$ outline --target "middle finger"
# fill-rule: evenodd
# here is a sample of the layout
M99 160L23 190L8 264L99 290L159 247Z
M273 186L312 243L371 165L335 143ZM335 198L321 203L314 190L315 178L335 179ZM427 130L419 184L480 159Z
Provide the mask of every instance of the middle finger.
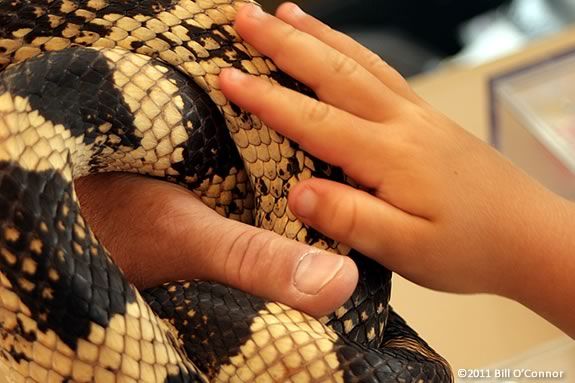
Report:
M365 119L378 121L390 116L397 109L398 103L406 101L389 89L377 78L352 59L317 39L294 28L288 24L262 11L259 7L249 5L242 8L238 13L235 27L241 36L262 53L272 59L279 68L313 89L321 100Z

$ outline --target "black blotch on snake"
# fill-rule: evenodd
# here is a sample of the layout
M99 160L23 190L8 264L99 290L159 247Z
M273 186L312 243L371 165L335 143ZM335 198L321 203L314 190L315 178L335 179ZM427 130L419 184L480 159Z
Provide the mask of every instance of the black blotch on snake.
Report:
M413 330L406 325L405 321L390 309L388 327L390 331L385 336L382 343L361 351L357 346L353 347L351 342L342 338L338 339L334 348L340 365L348 367L344 371L344 381L349 382L412 382L427 382L434 381L445 382L451 380L451 373L444 363L437 360L429 360L419 352L406 347L402 347L403 343L410 340L421 343L421 347L429 351L431 350L427 343L421 340ZM384 344L387 340L399 340L396 346ZM365 373L370 370L370 374Z
M214 103L202 89L192 81L187 79L178 72L174 71L168 71L166 77L175 84L183 101L182 116L182 122L187 131L189 137L187 141L179 146L183 148L183 161L172 164L172 168L176 170L181 175L174 177L175 181L191 189L200 185L202 181L213 175L219 175L222 179L230 174L231 169L243 169L243 164L241 158L226 126L224 118ZM197 179L191 183L189 179ZM236 194L240 193L239 189Z
M167 320L178 330L186 352L194 361L200 370L207 374L213 380L222 366L230 363L230 359L240 353L240 349L253 335L250 328L259 311L265 308L266 303L263 299L247 295L235 289L214 283L197 281L195 282L170 282L159 288L155 288L144 291L142 295L159 317ZM184 307L195 307L193 312L185 311ZM193 284L193 288L189 288L188 284Z
M82 237L75 235L73 227L80 221L78 207L72 196L72 184L55 171L28 171L12 163L0 162L0 200L11 202L7 217L0 222L0 233L11 227L21 233L15 242L0 236L0 247L18 255L14 265L5 257L0 257L1 269L11 284L14 291L28 308L40 331L53 330L66 345L76 351L78 339L86 339L90 333L91 321L106 329L113 315L125 313L127 304L135 301L135 291L123 277L119 268L106 257L105 250L88 235ZM36 269L32 275L24 269L23 262L28 258L36 262ZM31 244L33 240L40 241L42 247L39 252L33 250ZM81 246L81 254L74 249L74 242ZM27 287L23 280L32 283L32 288ZM11 198L14 193L18 195L17 199Z
M0 78L0 93L7 90L14 96L20 96L28 99L30 106L46 119L55 124L62 124L75 138L84 135L84 143L91 145L99 134L97 127L105 123L111 123L112 127L108 133L117 135L121 140L119 144L137 148L141 139L135 135L134 116L125 102L121 90L115 86L111 65L104 56L97 50L75 47L65 51L54 52L29 59L17 66L6 69Z
M183 368L179 368L179 371L176 373L169 373L164 382L167 383L190 383L194 382L203 383L203 379L202 381L196 374L191 374Z

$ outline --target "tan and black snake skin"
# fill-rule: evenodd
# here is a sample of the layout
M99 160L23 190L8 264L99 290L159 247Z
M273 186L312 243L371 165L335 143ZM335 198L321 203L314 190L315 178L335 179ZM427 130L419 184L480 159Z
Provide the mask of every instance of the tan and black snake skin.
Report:
M0 0L0 360L9 382L177 382L200 381L267 382L448 382L453 379L448 365L389 308L390 272L346 247L301 224L287 208L286 195L294 183L314 176L346 182L341 170L322 163L229 102L219 89L217 78L221 68L232 66L311 95L310 90L278 71L272 62L241 41L231 25L234 15L243 2L231 0ZM224 216L250 223L308 244L352 256L360 268L360 282L352 298L335 313L318 321L286 306L257 298L215 283L195 281L171 283L140 293L127 281L82 218L73 187L73 179L93 172L128 171L162 178L192 189L205 203Z

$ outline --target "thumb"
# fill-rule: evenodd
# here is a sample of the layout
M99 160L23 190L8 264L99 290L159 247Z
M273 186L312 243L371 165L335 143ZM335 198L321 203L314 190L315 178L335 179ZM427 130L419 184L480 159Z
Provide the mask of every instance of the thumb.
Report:
M214 221L222 221L214 235L220 239L207 241L204 245L212 255L211 259L203 262L208 268L203 279L212 279L268 299L281 302L317 317L330 313L345 302L353 292L358 278L356 266L350 258L320 250L285 238L275 233L236 222L229 222L214 213Z
M184 279L199 279L216 281L267 299L280 302L318 317L333 311L350 297L358 279L357 268L351 259L314 248L282 237L277 234L224 218L206 206L189 191L175 185L148 178L122 174L107 174L83 178L76 185L83 212L97 235L132 282L139 288L153 287L166 281Z

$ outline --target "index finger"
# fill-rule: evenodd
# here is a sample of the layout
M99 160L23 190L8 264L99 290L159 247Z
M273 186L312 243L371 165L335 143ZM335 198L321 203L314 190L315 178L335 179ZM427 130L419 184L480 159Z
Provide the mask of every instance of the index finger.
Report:
M379 127L376 123L366 120L330 105L257 77L248 75L236 69L226 68L220 75L220 85L224 94L239 107L256 115L270 128L298 143L303 149L316 157L341 168L358 182L367 187L377 187L381 183L382 171L365 171L365 163L371 163L375 168L380 164L373 161L373 153L380 153L382 146L377 131Z

